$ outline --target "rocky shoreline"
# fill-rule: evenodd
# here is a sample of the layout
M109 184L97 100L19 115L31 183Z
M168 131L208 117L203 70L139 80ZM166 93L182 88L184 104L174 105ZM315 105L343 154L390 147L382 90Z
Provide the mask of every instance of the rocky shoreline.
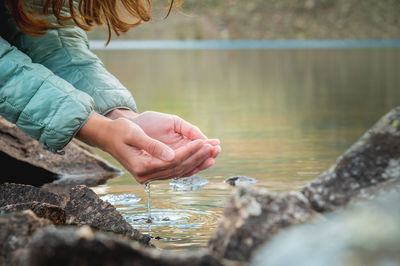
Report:
M333 166L307 185L301 192L275 193L249 185L239 185L224 207L224 213L210 240L208 250L181 253L156 249L152 244L149 237L134 229L112 205L102 200L89 188L83 185L61 184L56 181L51 185L36 187L28 185L4 183L0 185L0 265L249 265L310 265L354 265L380 265L380 262L400 263L400 246L398 242L400 219L400 209L397 204L400 198L400 107L396 107L380 120L337 160ZM337 242L327 238L337 236ZM382 250L390 246L390 251Z

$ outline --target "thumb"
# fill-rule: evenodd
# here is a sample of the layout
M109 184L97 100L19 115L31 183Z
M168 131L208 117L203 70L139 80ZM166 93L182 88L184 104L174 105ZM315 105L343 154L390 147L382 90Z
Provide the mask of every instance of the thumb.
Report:
M165 161L169 161L173 160L175 156L175 152L169 147L161 142L152 138L151 138L143 132L143 134L139 134L139 136L137 136L137 140L138 140L135 146L140 149L144 150L153 156L160 159Z

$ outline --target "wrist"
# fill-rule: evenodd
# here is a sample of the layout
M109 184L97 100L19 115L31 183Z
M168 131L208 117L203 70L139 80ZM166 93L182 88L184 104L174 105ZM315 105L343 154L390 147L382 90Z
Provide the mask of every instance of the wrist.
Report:
M132 119L138 116L139 114L129 109L126 109L118 108L109 112L105 115L106 117L111 119L114 120L118 118L121 118Z
M76 137L80 140L90 145L104 149L105 141L104 136L108 134L113 120L97 113L93 112L85 123L81 128L77 134Z

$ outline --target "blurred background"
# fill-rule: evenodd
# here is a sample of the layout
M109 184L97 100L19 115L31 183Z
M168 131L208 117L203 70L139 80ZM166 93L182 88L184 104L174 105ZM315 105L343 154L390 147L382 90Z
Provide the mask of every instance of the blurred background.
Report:
M123 40L121 48L109 49L103 47L108 36L102 28L89 33L90 40L100 40L95 51L107 68L132 92L140 111L152 110L175 114L200 127L208 137L221 139L222 152L213 167L198 174L210 181L201 191L174 191L167 181L151 183L152 212L156 220L150 225L145 223L147 197L143 188L127 173L97 188L96 192L108 198L135 227L161 238L155 245L171 249L191 249L204 248L221 214L224 203L233 189L222 181L230 176L243 175L258 179L256 185L274 191L299 190L326 169L384 114L400 103L400 0L223 0L187 0L174 10L167 19L163 19L167 12L168 1L155 1L153 9L153 21L146 23L115 39ZM224 40L222 50L217 46L208 50L201 40ZM301 40L311 40L328 43L328 47L313 48L306 43L300 46ZM289 50L278 45L271 49L267 44L276 39L293 44ZM147 47L145 42L138 50L136 40L151 40L158 48ZM186 44L185 40L199 40L197 48L182 49ZM137 200L122 205L120 198L131 197L133 193ZM245 40L241 50L230 46L236 40ZM247 40L263 43L256 49L246 45ZM115 165L119 164L105 153L98 152ZM339 47L332 39L344 39ZM167 47L166 40L178 40ZM355 47L351 40L358 40ZM380 40L391 40L388 44ZM111 41L110 47L117 42Z
M156 0L153 4L153 21L145 24L121 36L120 39L177 39L181 40L194 39L304 39L359 38L363 39L374 38L400 38L400 0L249 0L245 1L239 0L188 0L181 2L181 6L173 10L168 19L162 20L167 13L168 1ZM97 29L90 34L91 39L105 39L105 34L101 29Z

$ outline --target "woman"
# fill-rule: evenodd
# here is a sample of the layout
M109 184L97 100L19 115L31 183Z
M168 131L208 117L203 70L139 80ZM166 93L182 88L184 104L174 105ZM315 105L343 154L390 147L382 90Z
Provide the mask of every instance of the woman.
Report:
M27 134L41 142L44 147L52 152L57 153L75 137L90 145L98 147L112 155L134 176L139 183L145 183L151 180L190 176L213 165L214 159L220 151L219 141L209 139L196 127L176 116L154 112L137 113L136 105L129 91L113 76L104 67L100 60L89 50L87 37L85 31L96 25L107 25L109 33L109 42L112 31L119 34L150 19L150 2L142 0L82 0L78 1L52 0L0 0L0 115L14 123ZM122 18L131 17L137 19L132 23L125 22Z

